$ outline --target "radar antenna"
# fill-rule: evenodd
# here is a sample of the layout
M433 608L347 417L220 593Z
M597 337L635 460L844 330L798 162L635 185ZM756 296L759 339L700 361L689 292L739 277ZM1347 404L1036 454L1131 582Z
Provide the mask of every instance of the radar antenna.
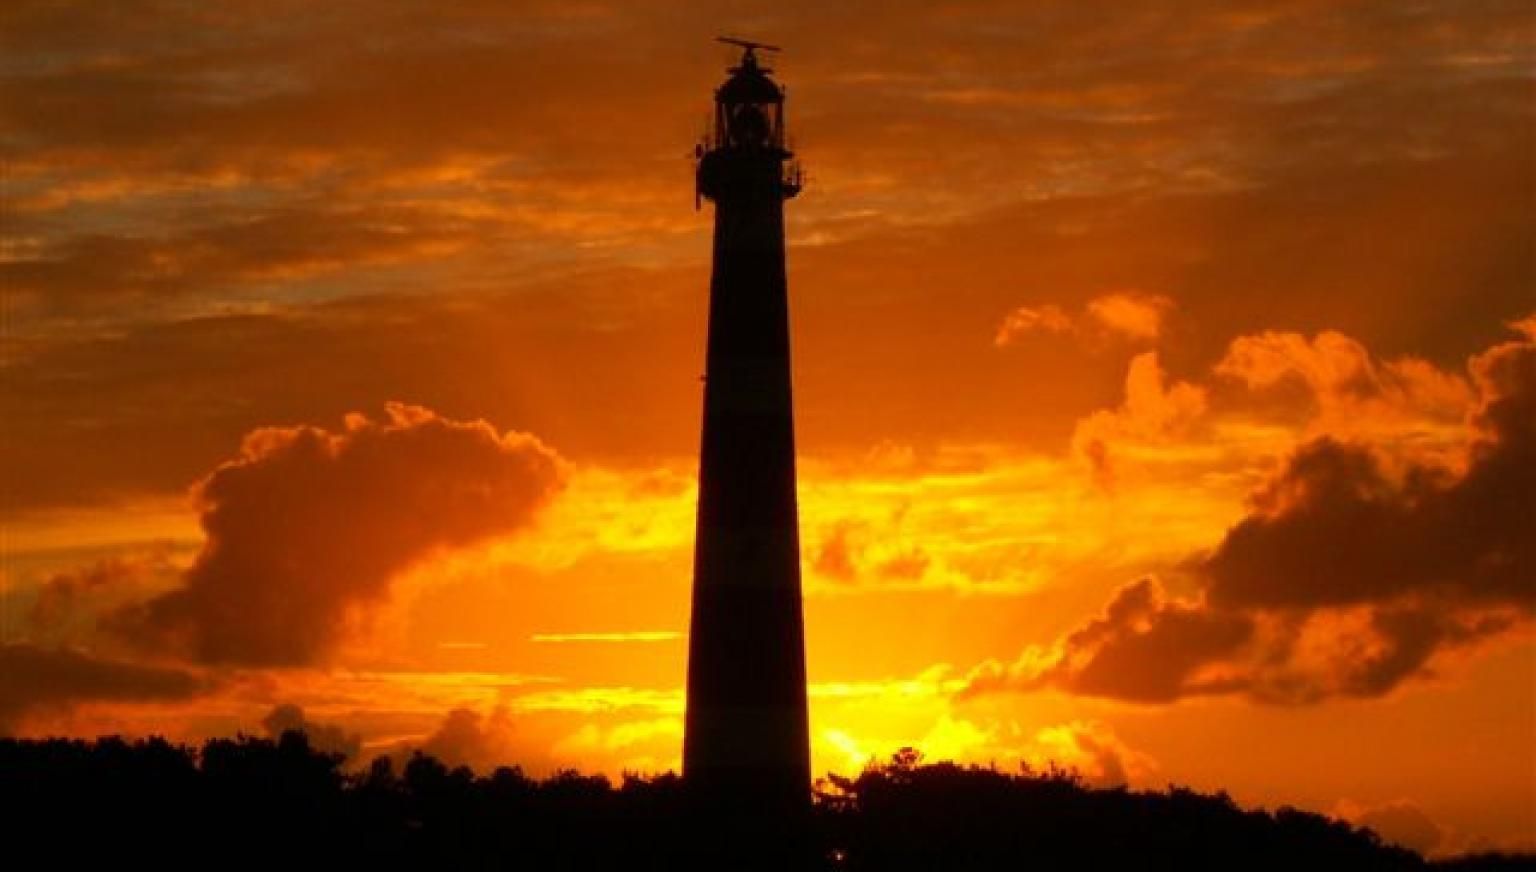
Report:
M750 54L759 49L776 52L783 51L780 47L763 43L756 42L732 37L721 36L717 36L716 41L740 47Z

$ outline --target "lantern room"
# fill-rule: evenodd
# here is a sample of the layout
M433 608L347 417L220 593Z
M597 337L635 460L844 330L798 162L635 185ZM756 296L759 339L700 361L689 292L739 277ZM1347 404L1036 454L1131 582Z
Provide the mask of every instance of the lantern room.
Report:
M715 112L701 143L696 148L696 207L706 197L719 203L721 196L752 199L764 192L784 200L798 195L803 183L801 171L786 143L784 124L784 90L768 76L772 71L759 63L758 51L779 51L775 46L722 37L718 40L743 49L739 64L728 69L729 78L715 90Z
M751 151L784 151L783 110L784 93L769 76L771 69L760 65L756 50L778 50L772 46L722 38L724 42L740 46L744 49L740 64L729 69L731 77L717 89L715 116L710 146Z

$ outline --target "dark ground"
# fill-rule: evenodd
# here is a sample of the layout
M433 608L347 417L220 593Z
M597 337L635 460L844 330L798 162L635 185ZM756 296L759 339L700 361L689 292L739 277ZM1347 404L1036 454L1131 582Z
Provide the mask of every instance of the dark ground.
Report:
M689 803L677 776L627 777L619 784L569 771L538 782L511 768L481 777L417 754L397 770L386 757L357 775L342 772L340 757L313 751L302 733L287 733L278 741L246 737L209 741L197 749L156 740L0 740L0 868L15 869L507 869L565 870L802 868L822 870L1466 870L1536 870L1536 857L1485 855L1432 863L1346 823L1296 809L1244 810L1223 794L1207 795L1174 786L1165 791L1091 790L1069 772L1018 773L944 764L924 765L910 752L852 778L820 782L807 831L805 863L752 863L767 852L772 821L732 825ZM724 843L728 854L700 856Z

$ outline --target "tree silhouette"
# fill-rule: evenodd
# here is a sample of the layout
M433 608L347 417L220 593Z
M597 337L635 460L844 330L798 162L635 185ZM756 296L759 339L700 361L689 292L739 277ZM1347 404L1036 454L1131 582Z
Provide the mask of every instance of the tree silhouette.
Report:
M605 777L564 770L539 781L512 767L481 775L417 752L400 766L385 756L350 774L339 755L314 750L301 732L287 732L276 740L246 736L209 740L197 749L159 740L0 739L0 828L8 858L38 858L33 868L82 868L96 863L161 869L258 868L618 870L633 869L758 868L770 845L730 844L733 855L700 860L710 821L692 806L677 775L625 775L617 786ZM910 748L852 777L832 775L818 782L807 837L816 870L952 870L1202 869L1536 870L1536 857L1489 854L1433 863L1347 823L1297 809L1246 810L1227 797L1174 786L1160 792L1089 788L1073 773L1053 767L1041 772L925 762Z

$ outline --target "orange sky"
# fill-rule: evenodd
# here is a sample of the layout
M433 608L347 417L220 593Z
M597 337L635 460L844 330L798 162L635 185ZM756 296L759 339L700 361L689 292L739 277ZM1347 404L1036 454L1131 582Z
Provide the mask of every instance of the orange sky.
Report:
M693 211L689 156L730 53L709 40L728 31L787 45L777 66L809 185L787 210L816 769L847 771L905 744L939 758L1076 766L1094 782L1226 788L1243 803L1293 804L1373 822L1420 849L1536 845L1536 503L1535 22L1526 3L1193 2L1162 10L1061 3L819 4L380 2L18 3L0 11L3 369L0 391L0 730L27 735L162 732L182 739L275 728L303 717L337 746L378 754L421 745L458 763L651 770L678 765L711 213Z

